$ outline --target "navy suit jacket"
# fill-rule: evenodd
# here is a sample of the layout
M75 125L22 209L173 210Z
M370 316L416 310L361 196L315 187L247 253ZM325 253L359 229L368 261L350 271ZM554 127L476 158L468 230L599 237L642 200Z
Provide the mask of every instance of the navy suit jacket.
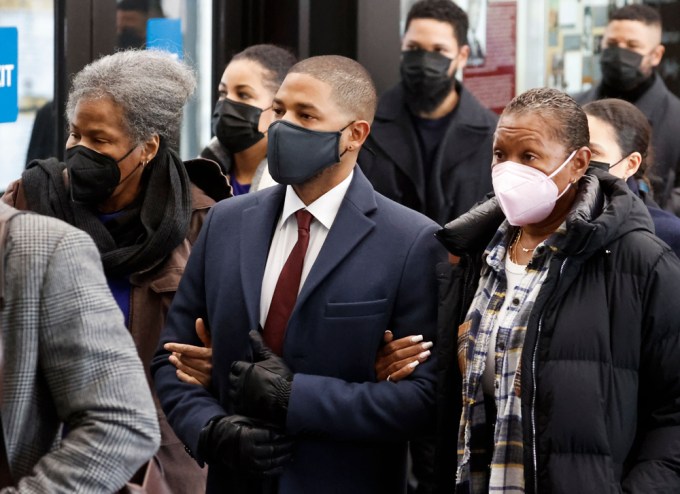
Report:
M283 357L294 373L285 432L296 437L294 458L280 479L279 493L405 493L406 477L406 440L428 429L434 417L434 359L418 366L410 378L397 383L376 381L374 363L385 329L393 330L395 338L422 333L427 341L435 338L437 304L436 263L445 259L445 252L433 236L438 225L423 216L377 194L358 167L334 223L300 293L285 336ZM159 349L152 366L157 392L172 427L189 448L196 453L200 431L212 417L233 413L228 394L228 377L232 361L252 359L247 332L258 327L261 286L272 235L283 205L286 187L279 186L220 202L210 211L193 251L169 313ZM204 317L212 333L213 353L212 390L179 382L162 344L172 341L201 345L194 332L195 318ZM219 467L209 469L208 492L221 492L232 483L236 474Z

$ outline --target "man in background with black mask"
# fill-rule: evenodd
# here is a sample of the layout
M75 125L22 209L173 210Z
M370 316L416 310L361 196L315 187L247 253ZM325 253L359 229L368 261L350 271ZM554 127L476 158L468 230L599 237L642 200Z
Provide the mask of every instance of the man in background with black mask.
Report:
M119 0L116 7L116 18L117 48L122 50L133 48L145 48L146 40L147 23L150 17L149 10L149 0Z
M497 119L493 113L484 107L455 78L456 72L465 68L470 51L467 40L468 18L464 11L450 0L419 0L409 11L402 43L401 82L381 97L370 136L358 162L377 191L398 202L425 214L442 225L465 212L491 190L492 138Z
M645 114L653 128L654 165L649 171L655 200L662 206L680 216L680 145L677 140L680 135L680 100L669 91L655 69L660 64L665 48L661 45L662 27L660 14L652 7L637 4L623 7L612 13L603 38L601 59L602 81L592 89L575 97L579 104L605 98L619 98L632 103Z

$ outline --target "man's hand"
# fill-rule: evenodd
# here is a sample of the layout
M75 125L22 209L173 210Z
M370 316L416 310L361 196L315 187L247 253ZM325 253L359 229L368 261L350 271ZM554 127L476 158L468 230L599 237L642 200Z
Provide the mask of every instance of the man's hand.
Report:
M203 319L198 318L195 324L196 332L204 347L175 343L165 343L164 349L173 353L168 359L177 369L176 374L179 379L184 382L209 388L211 383L212 361L212 356L211 337L205 326Z
M423 342L423 335L409 336L393 341L394 336L390 330L385 332L384 338L385 344L378 352L375 365L375 370L378 381L388 380L392 382L396 382L409 376L419 364L427 360L431 354L430 349L434 344L431 342Z
M286 419L293 375L282 358L273 353L263 342L260 335L257 331L250 331L250 337L255 363L238 361L232 364L229 380L230 384L230 398L236 413L265 421L283 429L285 428Z
M199 439L199 453L211 467L222 465L238 472L244 472L252 475L277 476L283 472L284 465L290 460L292 452L292 440L249 418L237 415L232 415L211 420L201 431Z

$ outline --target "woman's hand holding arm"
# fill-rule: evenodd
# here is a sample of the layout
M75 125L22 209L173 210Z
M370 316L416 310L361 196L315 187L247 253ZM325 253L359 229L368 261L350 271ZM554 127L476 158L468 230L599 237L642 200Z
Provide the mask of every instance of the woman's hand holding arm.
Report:
M388 380L392 382L396 382L409 376L419 364L427 360L431 354L430 349L434 344L431 342L423 342L423 335L409 336L395 340L392 331L385 331L384 340L385 344L378 352L375 364L375 370L378 381Z
M212 361L212 354L211 337L205 326L203 319L199 318L196 321L196 332L204 347L175 343L168 343L164 345L164 348L172 353L169 358L170 362L177 368L177 377L184 382L209 388L211 383Z

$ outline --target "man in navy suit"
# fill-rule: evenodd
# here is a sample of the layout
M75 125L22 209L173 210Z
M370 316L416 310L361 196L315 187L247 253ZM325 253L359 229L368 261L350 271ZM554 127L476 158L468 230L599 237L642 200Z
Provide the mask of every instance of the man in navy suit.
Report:
M420 364L406 380L377 382L373 364L387 328L396 338L417 332L431 341L435 333L437 304L435 265L445 257L433 234L439 228L430 219L378 195L356 165L357 154L369 133L376 105L375 89L368 73L356 62L336 55L305 59L291 69L275 97L273 108L278 119L268 131L268 157L271 174L281 185L219 203L211 210L192 252L169 314L159 351L152 365L156 388L171 425L196 459L210 465L207 492L354 493L405 493L407 440L427 430L434 413L434 360ZM213 350L212 384L209 389L180 382L163 346L166 341L200 345L193 324L202 317L211 333ZM294 271L297 277L294 288L289 284Z

